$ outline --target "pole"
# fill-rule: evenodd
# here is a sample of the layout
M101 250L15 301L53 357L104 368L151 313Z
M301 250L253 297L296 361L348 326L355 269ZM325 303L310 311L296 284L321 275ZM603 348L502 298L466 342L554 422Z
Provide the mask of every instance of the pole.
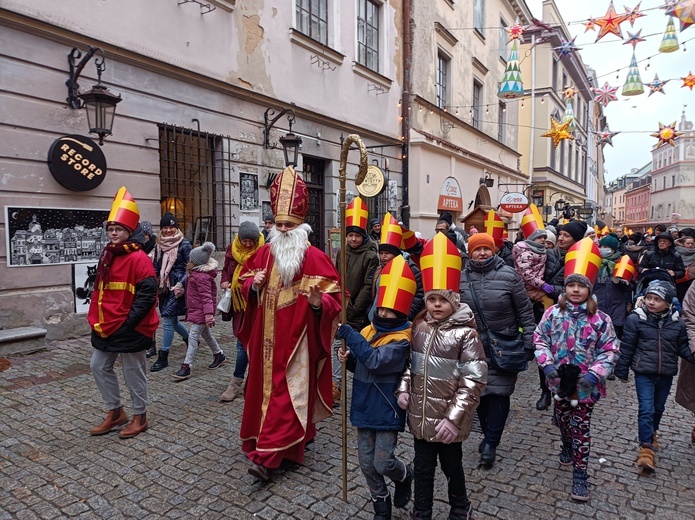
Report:
M532 67L531 96L531 119L529 165L529 183L532 191L533 184L534 162L535 122L535 110L536 106L535 93L536 71L536 62L535 58L536 52L536 36L534 32L531 37Z
M361 185L367 175L368 161L368 155L364 143L357 134L349 134L342 144L340 156L339 177L340 185L339 189L340 233L341 240L340 257L341 305L340 323L344 324L346 320L346 309L347 305L345 285L346 273L346 227L345 218L346 208L346 196L347 158L350 148L353 143L357 145L360 152L360 161L359 170L355 180L357 186ZM346 398L346 367L343 362L341 369L341 406L342 428L342 467L343 501L347 503L347 421ZM340 348L345 351L345 340L342 339Z

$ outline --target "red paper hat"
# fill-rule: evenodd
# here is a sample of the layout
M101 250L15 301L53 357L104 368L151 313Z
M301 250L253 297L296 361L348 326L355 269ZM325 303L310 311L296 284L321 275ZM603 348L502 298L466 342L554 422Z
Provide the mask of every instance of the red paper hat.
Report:
M575 274L588 278L589 282L593 285L597 277L599 269L601 265L601 258L599 249L595 242L589 237L585 237L570 248L566 254L565 259L564 276L566 280L570 275Z
M388 212L387 212L384 217L382 224L380 239L380 245L390 245L400 250L402 245L402 239L403 235L401 227L396 219Z
M419 241L414 232L403 226L401 226L402 236L402 244L401 249L406 251L413 248L419 243Z
M503 239L503 234L505 230L504 223L501 218L494 210L490 209L488 212L484 221L485 232L491 236L492 236L496 243Z
M544 231L545 227L541 216L536 205L531 203L528 208L524 211L521 222L521 228L524 238L528 239L534 231L539 229Z
M126 228L132 233L138 225L140 215L137 205L124 185L118 191L114 198L111 209L107 220L107 224L118 224Z
M628 255L623 255L615 265L613 273L613 279L623 279L629 282L634 281L637 277L637 272L635 268L634 263Z
M271 208L273 212L276 222L290 222L298 225L303 222L308 209L308 190L305 183L296 173L292 167L287 167L276 178L273 182L270 189Z
M459 287L462 263L460 253L452 241L447 238L445 234L441 233L437 233L434 238L427 243L424 247L420 262L423 288L424 292L435 290L451 290L457 293L459 292Z
M377 308L383 307L397 311L408 316L417 287L415 278L411 269L402 254L393 258L383 269L381 273L376 303Z
M362 199L358 196L349 203L346 209L346 227L357 227L366 231L368 219L368 208Z

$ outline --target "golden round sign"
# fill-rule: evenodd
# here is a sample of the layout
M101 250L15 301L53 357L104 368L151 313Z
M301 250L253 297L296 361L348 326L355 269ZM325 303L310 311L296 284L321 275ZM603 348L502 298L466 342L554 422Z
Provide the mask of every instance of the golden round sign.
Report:
M363 182L356 187L360 194L366 197L372 197L378 195L383 190L385 183L384 175L380 169L375 165L368 165L367 173Z

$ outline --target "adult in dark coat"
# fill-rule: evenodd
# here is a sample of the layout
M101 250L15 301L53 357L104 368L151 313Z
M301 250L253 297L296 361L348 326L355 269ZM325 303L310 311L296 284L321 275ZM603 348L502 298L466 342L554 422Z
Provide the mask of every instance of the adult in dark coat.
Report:
M656 247L645 255L640 262L639 266L640 282L641 286L645 288L653 279L663 279L663 274L655 271L666 271L671 278L671 281L675 288L676 280L682 278L685 274L685 269L682 257L676 250L674 240L669 233L662 233L656 237Z
M470 259L462 272L460 284L460 299L470 307L474 314L478 332L489 365L490 355L489 341L471 291L472 286L486 324L493 331L503 333L513 333L521 328L523 332L524 342L529 355L528 359L533 359L534 348L533 341L533 334L535 326L531 302L521 279L514 269L505 264L501 258L494 253L495 248L493 238L484 232L469 236L468 245ZM480 446L481 456L480 462L489 467L495 462L497 445L499 445L510 408L510 398L515 388L517 374L501 373L489 366L487 384L477 410L484 437Z
M596 297L599 309L610 316L616 332L616 336L621 339L623 327L628 314L628 305L630 301L630 295L632 288L632 284L626 280L622 279L613 280L613 273L616 263L621 259L620 244L617 238L611 235L607 235L599 242L602 261L596 281L593 287L593 293Z
M158 278L159 298L159 308L163 330L162 343L158 358L149 370L153 372L160 371L168 366L168 356L175 332L181 336L185 344L188 345L188 331L177 317L186 315L186 303L184 295L186 276L186 267L192 247L190 243L183 235L173 214L167 212L160 221L160 232L155 250L154 267Z

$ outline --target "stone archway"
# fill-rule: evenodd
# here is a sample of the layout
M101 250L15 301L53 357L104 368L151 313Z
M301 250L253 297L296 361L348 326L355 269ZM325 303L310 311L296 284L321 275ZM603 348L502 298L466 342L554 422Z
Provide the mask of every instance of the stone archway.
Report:
M481 185L477 191L473 207L486 206L492 206L491 201L491 197L488 189L485 185Z

